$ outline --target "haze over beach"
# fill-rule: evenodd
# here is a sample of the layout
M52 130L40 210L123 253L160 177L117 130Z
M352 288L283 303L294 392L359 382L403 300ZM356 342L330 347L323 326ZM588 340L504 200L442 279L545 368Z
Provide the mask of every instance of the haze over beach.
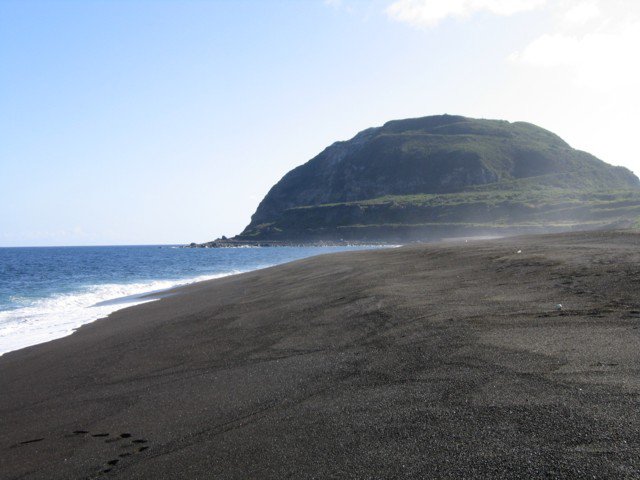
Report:
M640 178L635 133L640 101L640 3L630 0L483 0L145 1L4 0L0 8L0 479L206 479L640 478L640 301Z

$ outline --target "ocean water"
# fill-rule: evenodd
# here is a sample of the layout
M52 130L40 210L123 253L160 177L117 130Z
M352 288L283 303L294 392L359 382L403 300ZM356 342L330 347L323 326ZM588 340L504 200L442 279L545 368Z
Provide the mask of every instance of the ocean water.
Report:
M282 247L260 248L186 249L171 246L117 246L113 247L72 247L0 248L0 354L68 335L80 326L106 316L115 310L146 301L140 298L144 294L194 282L250 271L324 253L361 249L366 247Z

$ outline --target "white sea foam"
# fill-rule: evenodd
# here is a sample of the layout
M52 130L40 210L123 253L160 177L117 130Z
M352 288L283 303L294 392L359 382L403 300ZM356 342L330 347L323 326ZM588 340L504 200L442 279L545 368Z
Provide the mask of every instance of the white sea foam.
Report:
M161 280L142 283L93 285L73 294L61 294L38 300L27 306L9 311L0 311L0 356L5 353L29 346L67 336L80 326L104 317L117 310L153 300L148 298L140 298L145 294L164 290L186 284L227 276L242 272L235 271L227 273L176 280Z

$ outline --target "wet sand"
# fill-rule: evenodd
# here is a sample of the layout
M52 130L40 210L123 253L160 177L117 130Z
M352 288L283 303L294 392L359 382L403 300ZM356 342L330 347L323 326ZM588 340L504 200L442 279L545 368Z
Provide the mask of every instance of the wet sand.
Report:
M160 300L122 310L82 328L72 336L0 356L0 479L143 478L147 479L502 478L640 478L640 235L627 232L589 232L434 245L419 245L380 251L338 253L184 287Z

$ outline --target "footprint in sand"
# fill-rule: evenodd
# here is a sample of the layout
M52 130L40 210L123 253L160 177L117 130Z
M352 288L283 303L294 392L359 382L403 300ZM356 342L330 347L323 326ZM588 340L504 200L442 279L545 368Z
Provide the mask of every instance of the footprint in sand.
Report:
M106 432L102 432L92 433L87 430L75 430L69 434L64 435L64 438L82 438L105 439L103 443L114 443L118 442L122 443L121 448L124 452L118 454L118 458L114 458L106 461L98 474L106 474L112 471L118 465L121 460L130 458L132 456L150 449L148 445L144 445L149 441L143 438L136 438L132 439L133 434L126 432L114 435ZM38 438L28 439L12 445L8 448L16 448L44 441L46 438Z

